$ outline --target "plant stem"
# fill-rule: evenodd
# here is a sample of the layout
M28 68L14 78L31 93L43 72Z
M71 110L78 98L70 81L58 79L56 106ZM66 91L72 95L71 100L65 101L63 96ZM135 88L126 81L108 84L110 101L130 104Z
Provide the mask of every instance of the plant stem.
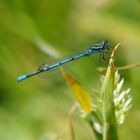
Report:
M115 61L115 56L119 46L119 43L114 49L111 55L111 56L107 70L102 87L101 91L102 101L103 101L102 104L102 108L103 124L103 140L118 140L117 131L115 112L114 99L114 95L113 93L114 89L114 85L115 69L114 63Z

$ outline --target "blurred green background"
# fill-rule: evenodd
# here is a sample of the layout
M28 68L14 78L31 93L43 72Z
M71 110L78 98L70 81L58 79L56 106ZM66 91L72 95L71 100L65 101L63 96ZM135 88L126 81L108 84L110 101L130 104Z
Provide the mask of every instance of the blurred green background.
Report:
M74 102L74 99L64 80L59 71L49 72L32 78L20 83L16 83L16 79L19 75L34 71L37 67L43 63L51 63L86 49L91 43L99 43L107 39L112 47L121 41L122 45L117 56L116 65L121 66L133 63L140 62L140 1L136 0L113 0L115 1L107 0L52 0L0 0L0 140L49 140L50 137L56 134L63 134L66 128L68 113ZM124 140L124 138L128 140L138 140L140 136L140 111L139 107L140 103L140 68L135 68L124 71L121 71L121 76L125 78L125 86L132 88L133 106L127 117L123 126L119 127L119 134L120 140ZM100 66L107 66L107 62L99 63L97 55L93 56L73 62L64 66L67 70L71 72L75 77L92 95L96 93L91 89L94 88L100 90L101 85L100 80L101 73L96 69ZM74 116L74 123L76 134L76 138L79 140L91 140L95 138L91 130L84 120L82 120L79 116L77 112ZM69 140L69 134L66 134L62 139Z

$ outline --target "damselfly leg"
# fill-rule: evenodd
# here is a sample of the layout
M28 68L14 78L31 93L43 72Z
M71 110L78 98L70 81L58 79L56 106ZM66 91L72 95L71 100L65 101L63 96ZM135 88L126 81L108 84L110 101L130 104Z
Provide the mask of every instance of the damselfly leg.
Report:
M111 58L112 57L105 57L105 54L110 54L109 47L108 50L103 50L98 53L100 53L99 57L99 61L100 63L103 59L105 61Z

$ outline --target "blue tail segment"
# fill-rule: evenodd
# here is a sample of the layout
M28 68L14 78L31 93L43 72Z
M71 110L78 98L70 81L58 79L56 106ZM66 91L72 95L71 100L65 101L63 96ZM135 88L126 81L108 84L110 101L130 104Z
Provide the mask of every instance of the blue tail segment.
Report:
M91 54L98 53L100 54L100 59L101 57L104 61L105 59L104 54L105 50L107 52L108 49L109 51L109 45L107 40L105 41L100 44L94 44L90 46L87 50L79 54L77 54L73 56L60 61L53 64L49 65L45 67L40 68L40 67L35 71L26 75L22 75L17 78L17 82L23 81L24 80L28 78L36 75L43 72L48 71L55 68L60 66L64 64L72 61L83 57L90 56Z
M22 75L17 78L17 82L19 82L25 80L27 77L27 75Z

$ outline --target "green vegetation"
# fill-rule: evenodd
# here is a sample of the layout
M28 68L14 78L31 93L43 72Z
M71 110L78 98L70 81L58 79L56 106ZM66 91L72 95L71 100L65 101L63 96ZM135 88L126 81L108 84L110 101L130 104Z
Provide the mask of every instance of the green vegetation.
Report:
M107 1L77 0L53 0L0 0L0 79L0 140L51 140L51 138L59 134L62 138L60 139L69 140L71 135L67 132L66 132L68 113L71 107L74 103L74 99L63 78L59 71L56 75L55 71L49 72L39 76L34 77L20 83L16 83L16 78L21 74L25 74L34 71L37 67L43 63L50 63L54 62L58 59L64 58L78 52L86 49L91 43L99 43L107 39L112 47L121 41L121 46L116 58L116 66L122 66L136 63L140 63L140 38L139 40L140 34L140 1L136 0L132 1L113 1L105 0ZM140 67L139 67L126 70L120 71L121 75L125 80L124 88L131 87L133 100L133 107L129 112L124 124L118 128L118 132L119 140L133 140L131 139L137 140L140 136L140 118L139 103L140 95L139 93L140 89ZM99 63L97 54L96 55L73 62L64 66L90 93L93 93L92 88L99 90L101 86L100 79L101 74L98 70L98 67L107 67L108 62ZM75 113L73 117L73 124L77 140L91 140L95 138L88 124L80 118L78 113ZM97 94L94 89L95 94Z

